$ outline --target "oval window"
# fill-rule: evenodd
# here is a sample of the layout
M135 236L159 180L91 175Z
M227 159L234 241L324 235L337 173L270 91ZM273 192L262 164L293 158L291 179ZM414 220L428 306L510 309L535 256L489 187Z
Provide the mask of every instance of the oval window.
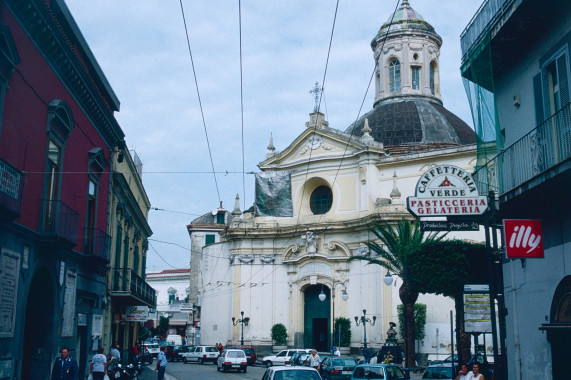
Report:
M318 215L327 213L330 209L332 205L332 192L330 188L326 186L318 186L312 193L310 199L310 207L313 214Z

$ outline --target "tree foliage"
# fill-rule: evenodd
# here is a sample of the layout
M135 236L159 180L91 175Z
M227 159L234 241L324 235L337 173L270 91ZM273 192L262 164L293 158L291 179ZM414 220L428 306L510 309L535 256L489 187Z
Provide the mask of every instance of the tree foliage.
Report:
M414 306L414 340L421 340L425 338L426 314L427 310L427 306L425 304L417 303ZM404 313L403 304L397 306L398 317L399 325L399 333L403 336L404 328L403 330L404 322Z
M288 336L286 327L281 323L277 323L272 326L271 333L271 338L274 342L275 345L287 345L287 338Z
M349 347L351 342L351 323L350 319L342 317L335 318L334 329L334 342L339 336L339 330L341 333L341 341L337 343L341 347Z
M168 330L169 325L170 323L169 318L168 318L161 316L159 320L159 322L157 330L159 335L164 336Z

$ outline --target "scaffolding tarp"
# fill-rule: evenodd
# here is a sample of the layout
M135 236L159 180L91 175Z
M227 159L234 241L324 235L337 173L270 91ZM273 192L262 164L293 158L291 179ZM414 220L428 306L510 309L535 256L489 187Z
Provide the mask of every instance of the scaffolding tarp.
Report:
M293 208L291 190L291 171L271 171L267 172L255 173L255 211L257 216L262 216L289 217L293 216Z

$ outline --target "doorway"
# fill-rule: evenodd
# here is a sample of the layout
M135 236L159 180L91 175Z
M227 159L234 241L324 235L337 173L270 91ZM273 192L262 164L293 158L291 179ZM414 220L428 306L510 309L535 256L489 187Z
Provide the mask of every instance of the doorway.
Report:
M331 309L331 304L330 289L323 285L319 284L317 285L311 285L305 289L304 294L304 347L309 348L314 348L319 351L329 351L330 343L330 338L331 325L330 321ZM325 299L323 302L318 298L322 291L325 295Z
M24 331L23 353L22 364L22 380L42 379L46 379L50 377L51 364L52 358L55 353L52 342L54 323L54 292L53 281L47 269L43 268L37 272L32 281L30 286L26 308Z
M571 276L567 276L561 281L556 290L552 301L551 314L551 325L556 328L548 330L547 337L551 345L552 361L552 374L554 380L567 379L569 375L568 365L569 357L571 357L571 346L569 343L571 340L571 328L560 327L571 324Z

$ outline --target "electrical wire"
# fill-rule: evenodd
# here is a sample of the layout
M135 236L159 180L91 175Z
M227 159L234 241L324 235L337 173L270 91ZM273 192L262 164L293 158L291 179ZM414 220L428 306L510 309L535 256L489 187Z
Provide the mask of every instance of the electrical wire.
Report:
M189 54L191 62L194 79L200 108L203 126L206 138L209 155L212 168L212 172L214 179L216 189L219 203L221 201L219 189L213 161L211 149L205 120L203 108L200 95L196 72L192 54L189 35L185 15L182 0L179 0L180 4L186 37Z
M174 269L191 269L189 268L179 268L172 265L165 260L158 252L150 242L149 245L155 252L160 259L166 264Z

